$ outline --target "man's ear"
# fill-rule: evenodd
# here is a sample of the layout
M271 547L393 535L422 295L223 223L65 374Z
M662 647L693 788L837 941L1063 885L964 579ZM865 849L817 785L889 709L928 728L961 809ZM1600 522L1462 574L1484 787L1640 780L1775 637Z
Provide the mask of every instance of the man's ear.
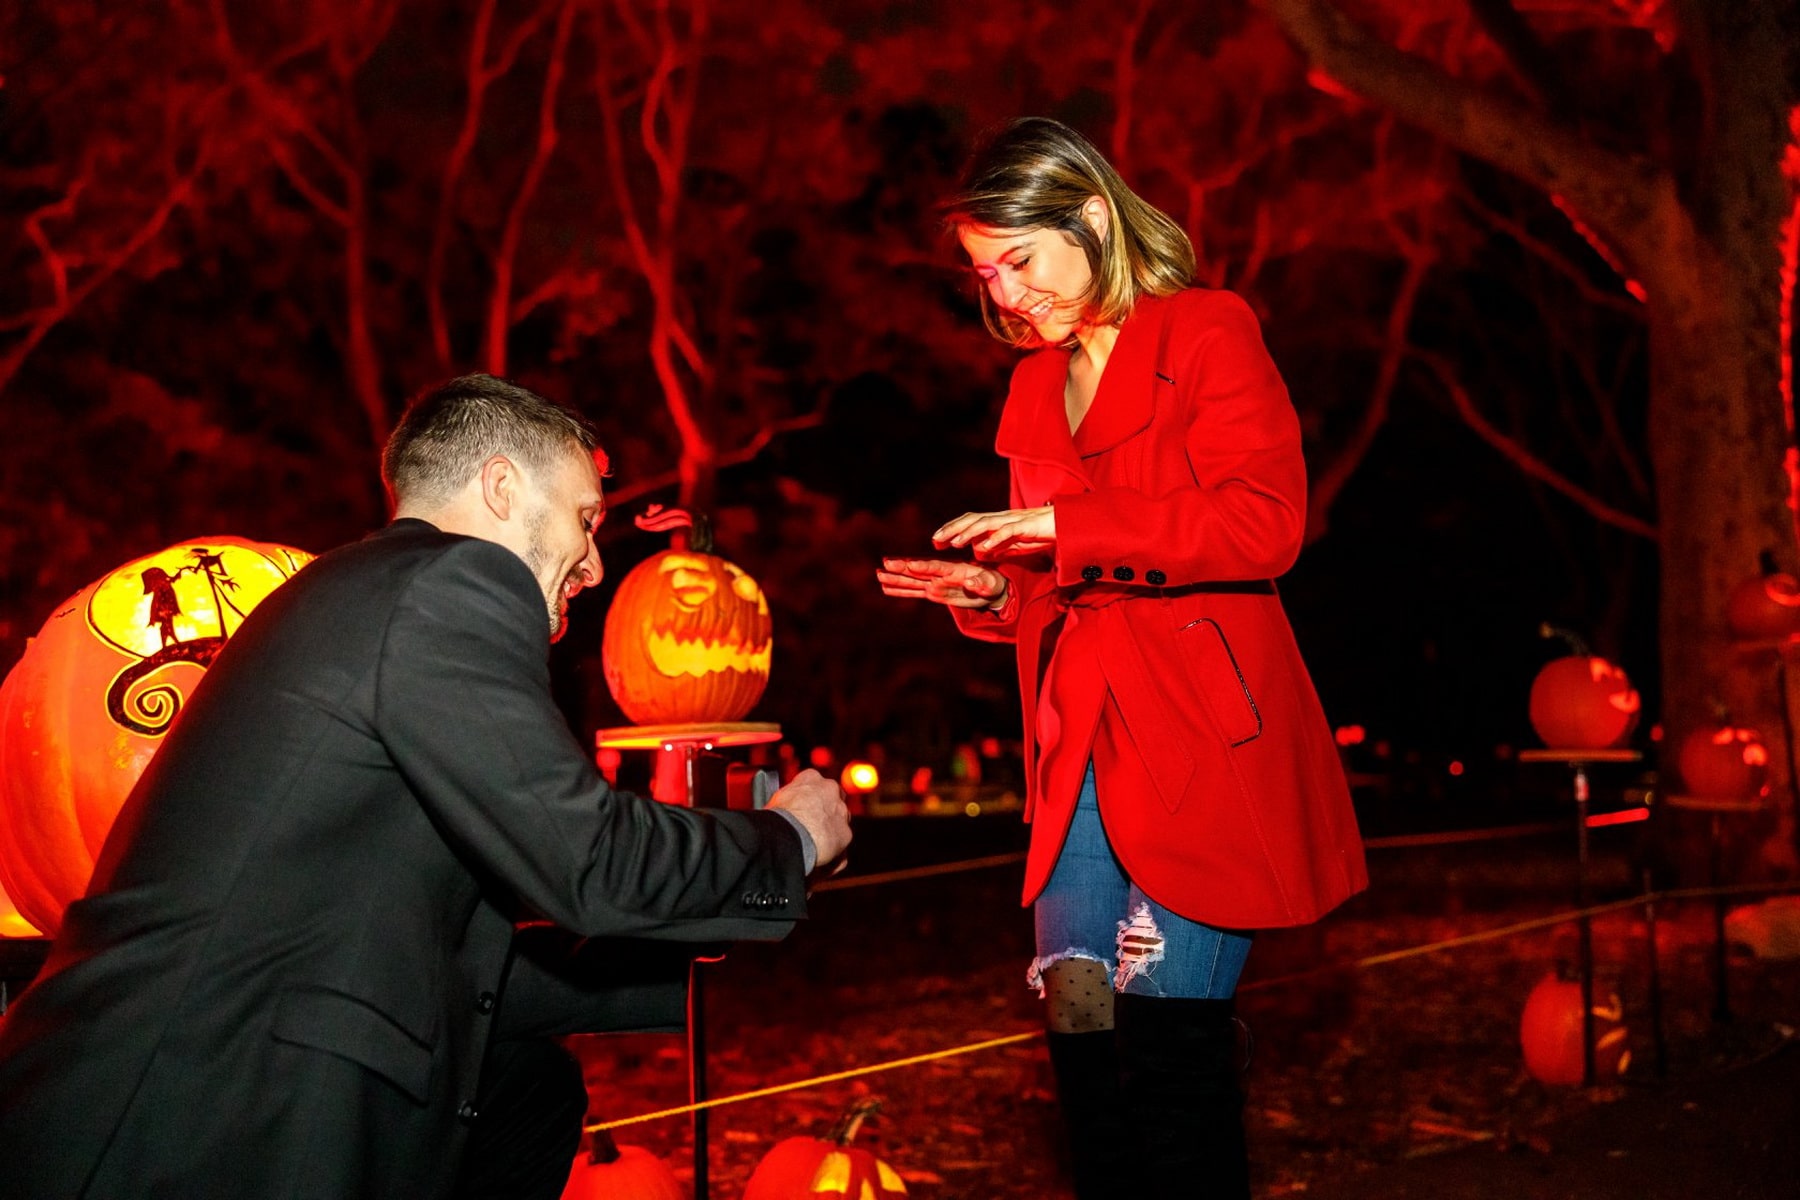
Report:
M512 516L514 508L522 501L523 481L518 466L509 458L503 455L494 455L483 463L478 474L483 504L496 520L507 521Z

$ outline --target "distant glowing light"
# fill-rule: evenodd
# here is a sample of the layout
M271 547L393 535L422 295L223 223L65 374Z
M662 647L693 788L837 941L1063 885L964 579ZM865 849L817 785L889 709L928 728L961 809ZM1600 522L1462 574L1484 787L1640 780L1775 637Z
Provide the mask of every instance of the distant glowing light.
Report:
M808 759L811 766L820 770L826 770L832 767L835 761L834 755L829 746L816 746L809 752Z
M1349 747L1363 744L1367 738L1366 728L1360 725L1345 725L1337 728L1334 735L1336 743L1341 747Z
M847 764L842 774L842 782L847 791L867 792L875 790L880 784L879 772L872 763L857 761Z
M1588 827L1595 828L1647 820L1650 814L1648 808L1631 808L1612 812L1590 815L1586 821Z
M1459 760L1452 760L1448 766L1448 771L1451 776L1455 777L1459 777L1463 775L1465 771L1464 764Z

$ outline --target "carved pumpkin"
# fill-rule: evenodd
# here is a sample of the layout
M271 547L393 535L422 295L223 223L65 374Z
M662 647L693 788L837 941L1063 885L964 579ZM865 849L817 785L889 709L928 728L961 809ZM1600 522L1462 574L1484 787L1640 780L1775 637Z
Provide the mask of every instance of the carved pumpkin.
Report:
M1728 599L1726 614L1728 624L1737 637L1748 640L1781 639L1800 633L1800 580L1789 574L1771 571L1743 581L1732 592Z
M607 1130L596 1130L586 1136L587 1152L578 1156L562 1194L562 1200L685 1200L685 1192L673 1173L661 1158L644 1148L630 1145L618 1146Z
M19 914L15 906L0 886L0 937L26 938L40 936L39 931Z
M615 700L632 721L641 725L734 722L755 706L768 682L772 655L772 629L768 602L757 582L737 566L711 553L710 539L703 525L690 531L691 517L681 510L653 511L637 521L641 528L673 530L672 548L641 562L622 580L606 618L602 649L605 679Z
M80 591L52 614L0 688L0 882L25 920L54 936L67 903L83 894L102 843L126 797L207 667L247 613L313 556L287 547L222 536L184 542L127 564Z
M1682 740L1677 756L1677 767L1689 795L1715 800L1750 801L1767 791L1768 753L1755 730L1727 725L1697 730Z
M1732 594L1724 603L1724 621L1732 627L1732 633L1746 640L1786 639L1800 632L1800 580L1775 567L1775 554L1765 550L1760 557L1760 573L1732 588Z
M1553 1085L1576 1085L1583 1082L1583 1027L1580 983L1551 974L1541 979L1529 995L1521 1019L1521 1043L1527 1071L1540 1082ZM1604 1004L1594 1004L1594 1068L1596 1081L1624 1074L1630 1063L1628 1032L1622 1021L1622 1006L1617 994L1609 994Z
M866 1099L851 1105L827 1138L791 1137L777 1144L760 1162L745 1188L743 1200L800 1200L815 1196L844 1197L850 1200L883 1200L907 1195L905 1183L895 1170L868 1151L850 1145L864 1120L881 1108L880 1100Z
M1575 653L1547 663L1533 681L1528 702L1531 725L1549 748L1602 749L1621 745L1637 725L1642 701L1623 670L1606 660L1590 654L1576 635L1545 625L1541 630L1544 636L1560 638L1568 642Z

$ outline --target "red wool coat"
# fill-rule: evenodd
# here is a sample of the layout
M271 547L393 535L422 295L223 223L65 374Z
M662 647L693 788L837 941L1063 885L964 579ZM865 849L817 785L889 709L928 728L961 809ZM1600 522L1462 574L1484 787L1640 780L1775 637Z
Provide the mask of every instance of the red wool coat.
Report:
M1030 844L1023 891L1027 905L1042 891L1060 852L1088 761L1094 764L1101 813L1111 844L1130 877L1161 904L1193 920L1241 930L1309 923L1367 885L1362 846L1336 747L1271 580L1291 567L1302 542L1306 482L1296 415L1247 304L1229 292L1193 289L1164 300L1142 299L1122 327L1088 414L1071 437L1063 402L1069 351L1047 348L1024 359L1015 370L995 446L1010 463L1013 507L1055 506L1055 554L1001 566L1012 586L1000 611L952 610L971 637L1016 641L1024 712Z

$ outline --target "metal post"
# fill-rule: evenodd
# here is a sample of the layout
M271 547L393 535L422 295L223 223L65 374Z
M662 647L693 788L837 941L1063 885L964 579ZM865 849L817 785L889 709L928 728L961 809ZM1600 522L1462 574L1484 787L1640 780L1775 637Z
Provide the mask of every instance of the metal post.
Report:
M701 963L695 962L690 965L688 1020L688 1055L690 1079L690 1102L697 1104L704 1102L708 1097L706 1073L705 1013ZM690 1115L693 1140L694 1200L709 1200L709 1110L700 1107Z
M1578 831L1577 888L1580 987L1582 1011L1583 1064L1583 1085L1591 1085L1595 1079L1593 997L1593 956L1591 924L1588 914L1587 870L1589 861L1588 813L1589 809L1589 783L1584 763L1573 764Z
M1722 872L1721 813L1715 809L1710 816L1710 830L1711 840L1709 873L1711 886L1714 892L1713 903L1715 942L1714 968L1715 986L1714 1006L1712 1015L1714 1022L1727 1022L1732 1019L1728 999L1727 948L1725 929L1726 899L1720 890Z
M1663 1024L1655 894L1652 888L1652 873L1646 866L1642 873L1647 941L1650 1000L1650 1014L1652 1030L1655 1075L1660 1080L1666 1075L1666 1042Z

